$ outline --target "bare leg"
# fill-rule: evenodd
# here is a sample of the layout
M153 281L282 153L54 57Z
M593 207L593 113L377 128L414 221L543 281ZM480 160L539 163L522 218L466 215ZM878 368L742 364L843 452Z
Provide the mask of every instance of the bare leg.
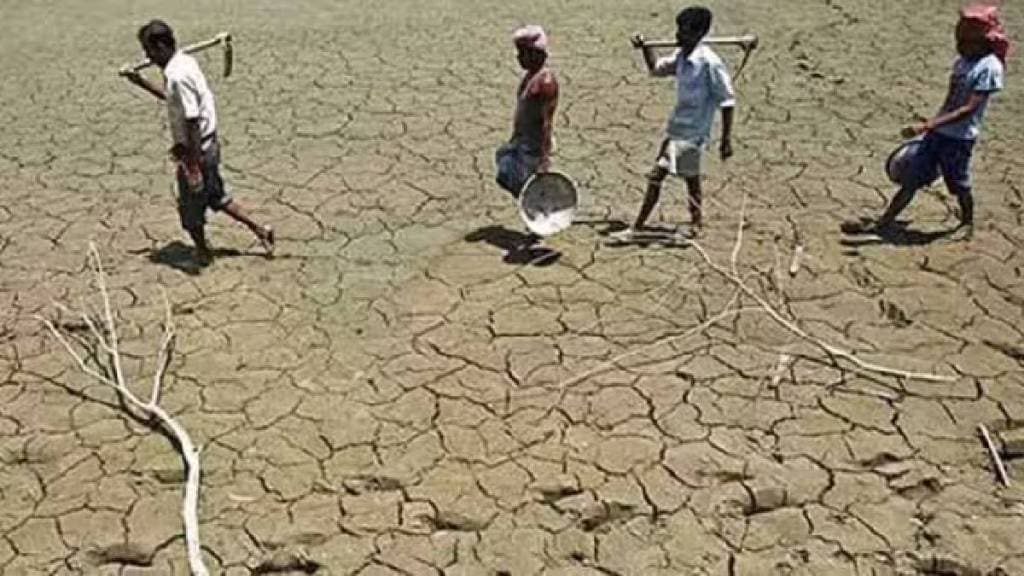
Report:
M961 240L969 240L973 238L974 203L971 188L964 188L949 186L950 191L956 196L959 204L960 212L959 218L960 222L957 228Z
M685 180L688 190L689 200L689 211L691 219L691 224L694 230L699 230L702 226L702 185L700 176L694 176L692 177L686 177Z
M960 208L960 226L972 226L973 224L974 203L971 191L970 189L956 191L956 194Z
M212 256L206 240L203 228L190 228L186 230L192 240L195 247L196 261L199 265L204 266L208 265L212 261Z
M891 227L895 222L900 213L909 205L917 191L917 187L907 186L903 186L893 198L886 210L877 223L877 228L884 228Z
M634 223L633 229L640 230L644 228L651 213L659 201L663 182L669 172L663 168L656 166L648 176L648 183L644 199L639 213Z
M265 247L268 252L272 252L275 242L273 229L269 226L261 226L252 219L237 202L231 201L221 209L227 214L235 220L243 224L253 232Z

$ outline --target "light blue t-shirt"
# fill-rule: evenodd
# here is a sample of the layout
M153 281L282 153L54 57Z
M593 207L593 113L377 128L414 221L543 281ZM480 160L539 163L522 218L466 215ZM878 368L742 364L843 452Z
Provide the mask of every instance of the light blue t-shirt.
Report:
M964 105L973 92L985 93L986 97L973 114L958 122L945 125L937 128L936 132L949 137L964 140L974 140L978 138L990 95L1003 89L1004 83L1004 66L996 55L990 54L983 57L971 59L959 57L954 64L950 82L950 91L947 99L940 110L940 114L944 114Z
M667 123L667 132L670 139L687 141L702 147L709 138L716 111L721 108L735 106L735 96L730 76L721 58L705 45L698 45L688 57L683 58L679 50L657 61L652 71L653 76L676 76L677 103Z

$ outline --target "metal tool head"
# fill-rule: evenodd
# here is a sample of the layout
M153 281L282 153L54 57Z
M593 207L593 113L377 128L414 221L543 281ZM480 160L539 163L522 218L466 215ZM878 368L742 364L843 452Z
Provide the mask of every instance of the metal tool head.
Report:
M520 215L529 230L541 236L549 236L568 228L572 223L578 204L577 188L570 178L560 172L545 172L532 175L522 189L519 199Z
M229 77L233 69L233 48L232 37L230 33L222 33L224 37L223 41L224 43L224 59L223 74L225 78Z

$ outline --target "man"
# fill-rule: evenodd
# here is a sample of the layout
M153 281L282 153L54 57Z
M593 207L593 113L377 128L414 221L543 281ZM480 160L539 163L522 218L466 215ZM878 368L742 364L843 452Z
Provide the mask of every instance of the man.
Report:
M707 8L694 6L683 9L676 17L677 28L676 39L679 47L672 55L656 60L653 49L639 35L633 38L633 46L643 49L643 57L650 73L657 77L675 76L677 88L677 103L668 121L666 138L662 142L654 168L649 173L646 194L641 208L632 228L617 234L618 238L629 238L634 231L643 230L650 215L659 200L663 180L670 174L681 176L688 187L692 234L699 235L702 224L701 154L710 136L715 112L720 109L722 116L722 131L719 151L722 159L727 159L733 155L731 136L735 102L731 79L722 60L708 47L699 43L710 30L713 15Z
M181 223L195 245L197 263L204 266L210 263L212 255L204 233L206 208L222 211L249 228L259 239L268 255L272 254L275 241L272 227L257 225L231 197L225 186L219 170L220 152L216 131L217 121L214 97L196 60L183 52L177 50L173 31L164 21L152 20L139 30L138 38L147 57L161 68L166 83L163 88L154 85L136 72L129 71L122 74L130 81L167 103L169 124L173 143L171 154L177 163L178 207Z
M554 73L545 65L548 57L548 38L541 26L531 25L516 30L513 36L519 64L526 72L517 90L517 102L514 118L513 134L509 142L500 147L496 153L497 183L517 198L526 182L533 173L549 171L551 160L553 123L558 100L559 86Z

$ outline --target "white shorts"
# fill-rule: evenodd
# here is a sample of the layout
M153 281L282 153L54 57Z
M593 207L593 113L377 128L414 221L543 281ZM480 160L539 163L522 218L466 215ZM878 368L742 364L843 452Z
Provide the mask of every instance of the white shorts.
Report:
M701 158L703 151L703 146L687 140L664 139L657 160L657 166L667 170L670 174L686 178L700 176L701 172Z

